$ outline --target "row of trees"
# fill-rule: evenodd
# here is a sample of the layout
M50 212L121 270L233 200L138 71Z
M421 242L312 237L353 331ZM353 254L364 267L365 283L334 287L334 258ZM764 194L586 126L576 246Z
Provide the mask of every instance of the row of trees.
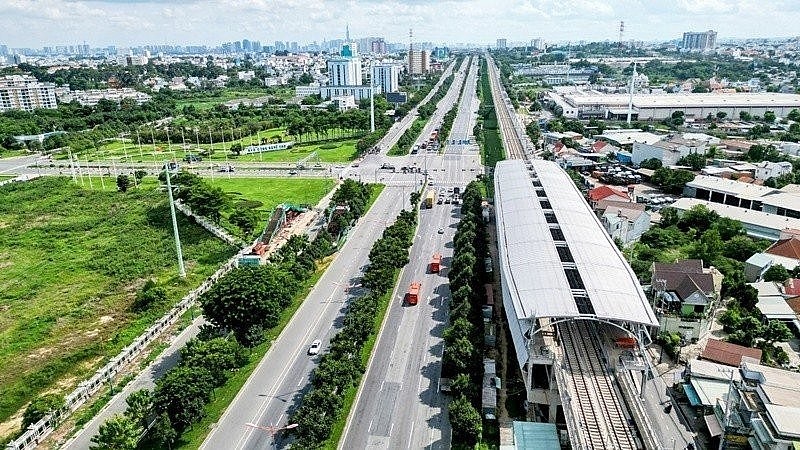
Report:
M367 205L372 193L373 185L364 183L350 179L346 179L332 196L330 204L330 208L344 207L344 210L335 211L328 226L328 230L332 235L337 236L349 226L360 218L366 211Z
M389 151L389 155L402 155L407 154L427 123L427 120L422 118L416 118L410 127L406 129L404 133L400 137L394 147Z
M449 416L453 431L454 442L470 447L474 446L481 438L482 422L480 414L480 387L482 383L482 365L483 322L481 318L482 290L485 272L481 269L484 257L488 251L485 226L481 218L481 193L479 183L474 181L467 185L463 195L462 217L454 237L454 255L451 269L448 273L451 294L450 315L450 324L444 331L445 351L443 357L443 373L453 379L452 392L454 399L449 405Z
M431 117L436 110L438 102L444 97L452 84L455 75L450 74L439 86L437 90L431 98L423 105L418 107L418 114L420 118L425 119Z
M352 299L344 316L342 329L331 340L329 351L321 356L319 364L313 373L312 389L303 396L302 403L289 421L300 425L295 429L296 445L301 448L318 448L330 437L333 425L340 416L345 413L343 401L345 392L357 386L364 371L364 344L376 331L376 318L381 314L385 299L393 287L394 274L408 262L408 250L412 243L416 225L416 211L402 210L392 225L385 229L381 238L374 243L369 255L370 262L362 279L362 284L368 291L365 295Z
M652 183L660 187L664 192L677 195L682 193L685 184L695 179L695 174L691 171L680 169L672 169L661 167L662 168L657 168L651 178Z

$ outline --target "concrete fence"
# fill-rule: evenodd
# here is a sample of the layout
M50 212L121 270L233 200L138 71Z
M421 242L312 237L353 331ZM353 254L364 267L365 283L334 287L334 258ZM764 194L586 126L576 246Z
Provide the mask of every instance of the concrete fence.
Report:
M27 450L35 447L54 430L55 426L81 406L94 394L113 379L119 372L123 368L143 351L147 346L161 335L166 329L172 325L194 304L198 297L210 289L216 281L236 267L239 258L251 250L247 247L235 255L199 286L184 297L169 311L117 355L111 358L107 364L96 371L92 377L80 383L77 388L65 397L65 404L63 408L47 415L39 421L29 426L25 432L17 439L7 444L6 450Z
M241 244L241 240L231 236L228 232L205 217L194 214L189 206L184 204L179 200L175 200L175 207L181 212L188 217L194 218L197 223L220 239L231 245L238 246Z

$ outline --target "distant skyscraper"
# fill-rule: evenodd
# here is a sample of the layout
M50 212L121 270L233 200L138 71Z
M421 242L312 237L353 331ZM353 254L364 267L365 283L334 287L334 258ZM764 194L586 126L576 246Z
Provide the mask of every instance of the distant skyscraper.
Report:
M242 43L239 41L237 41L233 43L233 49L235 53L240 53L242 50Z
M506 49L507 47L507 40L503 38L499 38L496 42L496 47L499 49Z
M372 41L371 44L371 49L372 53L379 54L385 54L387 51L386 43L383 38L379 38L377 39Z
M8 47L5 45L0 45L0 56L7 56L8 54Z
M686 32L683 34L682 47L684 51L698 51L702 52L714 50L716 46L716 41L717 33L712 30L704 32Z
M243 39L242 44L242 49L243 51L248 52L252 51L252 49L251 42L247 39Z

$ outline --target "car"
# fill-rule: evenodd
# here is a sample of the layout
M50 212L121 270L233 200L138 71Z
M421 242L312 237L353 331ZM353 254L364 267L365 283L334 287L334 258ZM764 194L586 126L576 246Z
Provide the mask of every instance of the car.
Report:
M289 173L289 175L296 175L299 173L295 170L291 170L287 173Z
M197 162L201 162L202 161L202 157L198 155L189 154L184 157L184 161L185 161L189 163Z
M359 167L359 163L354 163L353 162L352 167Z
M438 230L438 234L444 234L444 228L440 227Z
M319 354L321 347L322 343L321 340L314 340L311 344L308 350L308 355L315 355Z
M227 166L222 166L217 170L220 172L234 172L234 167L229 165Z

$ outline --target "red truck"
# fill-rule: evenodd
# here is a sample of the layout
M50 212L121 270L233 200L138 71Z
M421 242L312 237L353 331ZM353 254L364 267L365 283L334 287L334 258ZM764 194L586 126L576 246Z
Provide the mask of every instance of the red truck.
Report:
M417 282L412 282L406 295L406 300L409 305L417 305L418 301L419 291L420 291L421 283Z
M440 270L441 256L439 253L434 253L430 264L430 272L433 273L439 273Z

